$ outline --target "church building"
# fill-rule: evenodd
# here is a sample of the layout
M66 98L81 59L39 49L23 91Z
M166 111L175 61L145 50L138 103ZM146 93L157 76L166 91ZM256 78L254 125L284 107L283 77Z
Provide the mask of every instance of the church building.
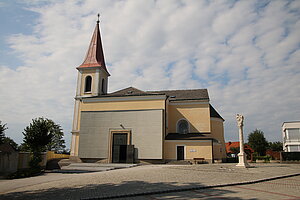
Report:
M77 68L78 72L77 86L75 99L74 114L72 129L71 158L87 162L120 163L145 162L154 163L165 163L170 161L183 160L187 161L202 160L209 163L216 161L221 161L226 155L224 137L223 119L210 103L210 101L207 89L170 90L156 91L143 91L133 87L128 87L124 89L110 93L108 93L108 85L110 73L106 66L103 52L98 19L84 62Z

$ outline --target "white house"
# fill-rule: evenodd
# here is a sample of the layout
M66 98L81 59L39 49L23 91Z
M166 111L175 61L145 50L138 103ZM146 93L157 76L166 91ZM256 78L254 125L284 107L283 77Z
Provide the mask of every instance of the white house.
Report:
M289 122L284 122L282 126L283 144L283 150L286 152L300 152L300 121L293 121Z

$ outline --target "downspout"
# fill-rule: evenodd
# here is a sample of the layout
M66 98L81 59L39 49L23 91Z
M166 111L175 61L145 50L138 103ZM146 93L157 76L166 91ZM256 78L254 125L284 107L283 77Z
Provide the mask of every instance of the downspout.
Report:
M167 127L168 127L167 122L167 101L169 96L166 96L165 103L165 117L164 115L165 119L165 132L164 137L166 137Z
M212 151L212 163L214 163L214 156L213 143L213 139L211 139Z
M165 103L164 118L164 128L163 143L163 159L165 163L165 139L167 132L167 125L168 127L167 122L167 103L168 97L166 94Z

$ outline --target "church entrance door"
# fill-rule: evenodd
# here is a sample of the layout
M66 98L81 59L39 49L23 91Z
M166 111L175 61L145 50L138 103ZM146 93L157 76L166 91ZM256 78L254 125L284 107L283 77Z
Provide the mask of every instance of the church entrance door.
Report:
M177 146L177 160L184 160L184 146Z
M127 154L127 140L128 136L127 133L114 133L113 135L112 152L112 162L115 163L124 163L126 162Z

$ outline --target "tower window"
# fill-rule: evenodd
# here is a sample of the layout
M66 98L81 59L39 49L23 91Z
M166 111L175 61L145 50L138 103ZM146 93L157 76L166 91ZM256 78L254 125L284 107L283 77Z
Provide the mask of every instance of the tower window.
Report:
M177 132L181 134L187 134L189 131L189 125L187 120L183 119L182 119L178 121L177 124Z
M105 81L106 80L102 79L102 83L101 88L102 94L105 94Z
M84 92L91 92L92 81L92 77L91 76L87 76L85 79L85 88Z

